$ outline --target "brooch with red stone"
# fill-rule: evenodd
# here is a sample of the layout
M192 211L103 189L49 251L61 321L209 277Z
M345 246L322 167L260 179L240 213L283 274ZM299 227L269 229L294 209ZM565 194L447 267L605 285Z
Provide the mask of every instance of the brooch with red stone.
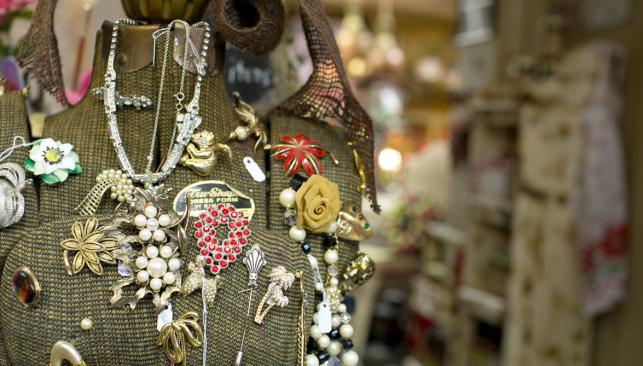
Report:
M251 234L249 227L248 229L249 221L242 211L236 210L235 206L228 204L218 204L217 206L213 206L199 216L199 220L195 222L194 226L196 230L194 235L197 240L200 252L200 255L204 257L204 264L212 274L217 274L234 262L242 251L242 247L246 245ZM217 237L217 232L222 228L227 230L227 234L222 238Z
M199 288L201 288L210 304L215 298L218 286L220 272L228 267L237 260L242 251L244 246L248 244L251 231L248 226L249 221L242 211L237 210L235 206L228 204L217 204L212 206L199 215L199 219L194 224L195 232L194 236L198 242L199 252L195 263L191 263L188 268L190 273L183 287L183 293L187 295ZM215 279L206 279L206 272L215 275Z
M284 170L288 176L293 176L302 168L310 175L321 174L323 169L320 159L328 153L337 166L339 163L332 153L321 145L321 143L313 139L299 133L295 136L289 135L285 135L280 138L281 144L277 144L272 147L273 152L272 157L278 160L284 160Z

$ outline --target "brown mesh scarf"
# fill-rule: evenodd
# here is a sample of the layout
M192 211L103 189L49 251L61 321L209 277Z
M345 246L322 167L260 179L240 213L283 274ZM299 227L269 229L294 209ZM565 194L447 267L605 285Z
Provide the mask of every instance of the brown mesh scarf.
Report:
M20 64L26 71L30 72L32 77L36 79L42 87L54 96L58 102L65 106L69 105L64 92L64 84L62 76L61 66L57 41L54 29L54 16L57 0L40 0L35 10L30 27L25 37L18 60Z
M285 21L285 15L281 0L213 0L210 4L207 16L212 24L213 28L222 35L224 39L242 50L257 54L264 54L276 48L280 41L283 33Z
M295 94L276 108L301 117L320 121L334 119L340 122L346 129L348 134L361 158L366 176L366 193L370 200L373 210L379 213L380 209L377 201L374 170L374 145L372 121L356 99L347 79L331 27L320 0L299 0L302 21L314 67L312 75L303 87ZM57 0L40 0L37 7L19 59L21 66L30 71L35 79L62 104L67 105L65 96L56 37L54 31L53 18ZM273 23L278 21L267 16L260 21ZM235 37L227 37L227 41L235 44ZM283 10L277 11L272 11L283 18ZM257 7L267 11L269 7ZM260 5L263 1L256 0Z
M318 120L337 119L347 130L348 134L361 158L366 176L367 194L371 202L371 206L375 212L379 213L380 209L377 201L374 170L374 142L372 121L356 99L348 82L331 26L321 4L320 0L299 0L302 22L314 68L313 72L306 84L295 94L282 103L278 108L302 117Z

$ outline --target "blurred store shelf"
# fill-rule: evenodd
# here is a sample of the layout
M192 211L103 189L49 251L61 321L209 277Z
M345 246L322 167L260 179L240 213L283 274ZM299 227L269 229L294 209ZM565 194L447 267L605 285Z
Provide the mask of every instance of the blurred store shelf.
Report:
M490 324L500 326L502 324L506 310L506 303L505 299L501 297L481 289L468 286L463 286L458 291L458 300L464 310L474 317Z
M431 17L443 19L454 19L456 14L455 7L455 1L451 0L406 0L404 1L395 1L395 8L396 12L411 14L424 17ZM344 7L347 1L345 0L324 0L324 2L327 6L334 7ZM360 2L368 8L376 8L379 0L363 0Z

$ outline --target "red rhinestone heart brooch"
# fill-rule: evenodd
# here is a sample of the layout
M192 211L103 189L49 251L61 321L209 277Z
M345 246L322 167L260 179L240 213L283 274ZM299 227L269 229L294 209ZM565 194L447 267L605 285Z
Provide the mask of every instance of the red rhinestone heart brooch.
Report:
M197 240L201 256L203 257L203 265L210 273L215 275L236 261L244 246L248 243L248 239L251 235L251 231L249 228L249 221L244 215L244 213L236 209L233 205L227 204L212 205L205 213L200 214L199 219L193 224L196 230L194 235ZM223 229L227 229L227 235L223 238L217 237L217 233Z

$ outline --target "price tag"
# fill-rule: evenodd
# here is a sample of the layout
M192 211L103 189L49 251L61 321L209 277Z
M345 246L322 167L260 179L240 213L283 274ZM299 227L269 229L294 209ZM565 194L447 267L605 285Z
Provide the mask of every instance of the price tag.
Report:
M173 315L171 302L166 309L161 312L158 316L157 321L157 331L161 331L162 327L167 324L172 322L173 320Z
M247 156L242 159L247 170L255 181L258 182L263 182L267 179L266 178L265 174L256 162L251 157Z
M319 317L319 321L318 325L319 329L322 333L329 333L332 329L332 316L329 303L325 300L319 305L321 305L318 311Z

